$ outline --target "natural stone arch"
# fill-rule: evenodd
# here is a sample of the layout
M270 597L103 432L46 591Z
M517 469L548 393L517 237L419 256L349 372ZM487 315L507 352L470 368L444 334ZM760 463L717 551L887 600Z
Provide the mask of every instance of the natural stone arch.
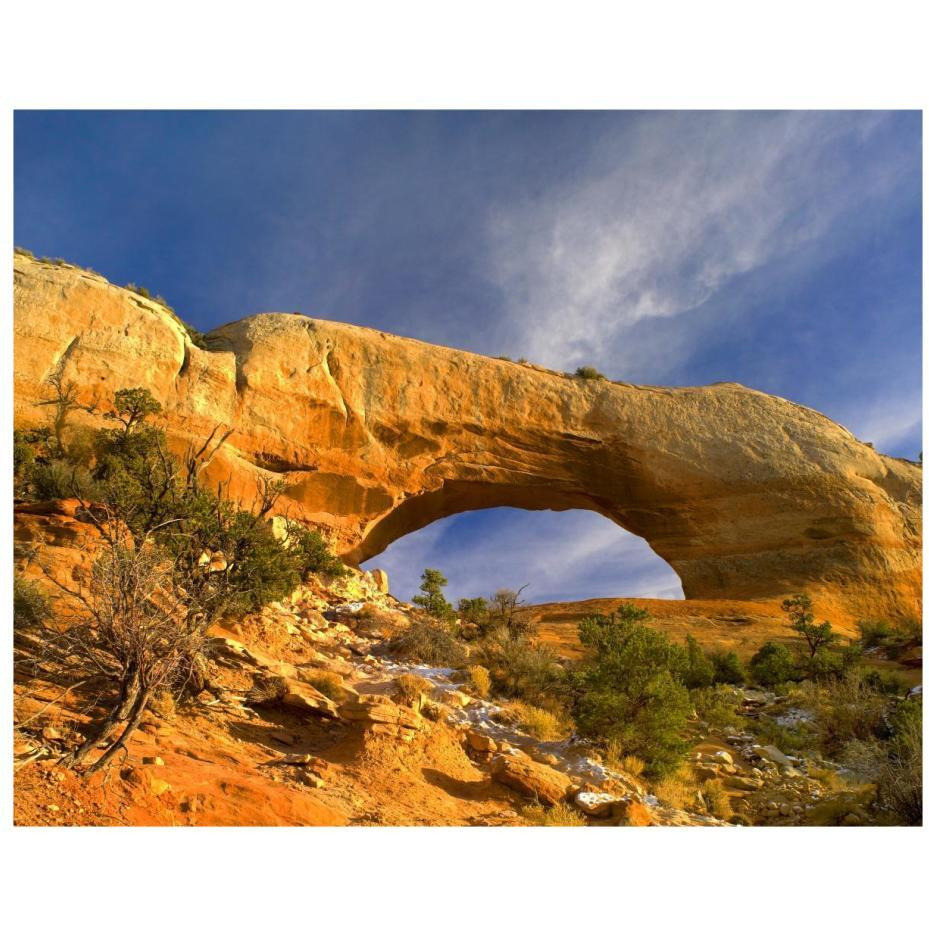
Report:
M88 273L15 256L15 415L18 422L37 421L41 380L63 359L84 400L104 408L116 388L146 385L165 405L168 436L178 449L199 441L218 423L235 431L207 475L247 501L260 478L277 474L289 484L283 507L291 516L322 526L345 556L359 560L424 519L491 505L594 509L643 539L678 572L687 597L765 600L807 589L824 609L850 617L919 617L921 596L921 466L879 454L821 413L735 384L666 388L584 380L534 367L461 352L353 326L285 314L254 315L208 334L209 351L199 350L164 308Z

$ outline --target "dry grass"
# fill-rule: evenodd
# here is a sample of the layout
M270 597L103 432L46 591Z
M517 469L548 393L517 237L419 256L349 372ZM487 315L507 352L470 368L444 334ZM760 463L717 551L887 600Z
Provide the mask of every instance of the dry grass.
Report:
M719 819L728 820L733 814L728 795L719 781L711 780L706 783L703 788L703 796L709 814Z
M485 700L489 697L491 686L491 680L489 672L486 668L480 665L474 665L467 668L468 682L471 688L478 697Z
M586 825L586 819L580 812L564 803L559 803L549 808L536 804L525 807L522 812L525 818L534 826L559 827L577 827Z
M519 726L534 738L542 742L554 741L565 737L569 731L569 727L565 720L547 710L518 701L514 701L507 705L506 710Z
M410 704L417 702L422 694L429 693L434 689L434 685L426 679L417 675L408 673L398 676L394 681L395 694L404 702Z
M334 672L322 670L304 672L301 676L304 682L308 684L330 699L337 701L342 699L345 694L342 677Z
M697 798L698 790L692 771L687 767L682 768L653 785L652 792L661 802L668 806L676 809L693 810L700 806Z

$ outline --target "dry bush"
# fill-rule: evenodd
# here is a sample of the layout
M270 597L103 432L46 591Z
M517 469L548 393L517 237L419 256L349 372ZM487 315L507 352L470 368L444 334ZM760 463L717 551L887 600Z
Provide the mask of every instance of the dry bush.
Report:
M308 670L301 673L301 679L308 684L333 701L340 701L345 695L342 677L334 672L323 670Z
M555 827L578 827L587 825L586 818L577 810L562 802L548 808L536 803L522 809L523 816L534 826Z
M148 702L148 710L157 717L166 720L174 718L177 711L175 697L171 690L167 688L161 688L153 693Z
M518 701L514 701L507 705L506 709L517 724L537 740L544 742L555 741L566 737L570 730L564 719L545 709Z
M641 777L644 771L646 764L644 760L634 755L625 755L620 761L619 768L629 774L635 777Z
M694 780L692 771L688 768L681 768L673 773L666 776L653 785L652 792L662 803L676 809L693 810L700 806L697 797L699 790Z
M467 648L453 637L446 623L429 618L413 620L407 629L389 639L391 653L404 660L421 662L434 666L460 667L467 660Z
M250 689L245 696L245 703L249 705L260 706L274 703L282 699L288 693L288 686L286 680L280 676L266 675L255 679Z
M429 693L434 689L434 685L426 679L418 675L406 673L399 676L394 680L394 686L395 692L402 702L411 705L419 701L421 695Z
M480 665L474 665L467 668L468 682L471 688L480 699L486 700L489 696L491 688L491 681L489 671L484 667Z
M725 791L720 781L716 780L709 780L704 786L702 791L707 810L709 814L719 819L728 820L732 815L729 797Z

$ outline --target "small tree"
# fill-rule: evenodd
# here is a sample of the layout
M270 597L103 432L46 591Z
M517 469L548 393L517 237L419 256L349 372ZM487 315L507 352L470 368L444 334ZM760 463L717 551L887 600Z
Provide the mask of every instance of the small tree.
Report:
M65 452L63 439L64 431L67 425L67 420L71 413L80 409L89 409L77 401L77 385L72 381L64 378L64 361L62 360L50 374L46 377L45 382L50 388L51 395L45 399L37 402L39 406L50 406L52 410L52 429L55 440L55 452L59 457L64 456Z
M714 667L693 635L688 635L686 641L686 664L683 676L683 682L688 689L693 689L707 687L713 684L714 678Z
M663 634L643 624L650 614L628 602L608 616L596 615L585 618L579 625L580 642L592 654L575 675L576 700L574 714L579 735L603 740L619 742L627 752L643 758L652 774L662 776L674 770L686 754L687 744L682 734L692 707L688 692L679 679L686 664L686 654Z
M448 581L442 573L436 569L426 568L421 576L421 582L420 589L423 593L412 598L412 602L421 607L431 616L442 619L448 619L452 613L452 607L443 594L443 588L447 586Z
M818 650L829 646L838 640L838 636L833 630L829 622L815 623L811 599L805 594L799 594L783 601L780 608L788 614L790 626L797 635L804 639L809 651L809 659L812 663Z
M531 620L521 612L526 603L520 597L527 584L517 590L505 588L496 591L491 601L489 609L491 626L506 629L517 637L527 635L531 628Z
M151 394L146 388L137 387L118 390L115 395L114 402L115 411L105 413L105 418L119 421L123 426L124 435L128 436L136 426L140 425L150 416L161 412L162 406Z
M606 380L605 376L593 366L579 366L575 372L575 377L586 380Z

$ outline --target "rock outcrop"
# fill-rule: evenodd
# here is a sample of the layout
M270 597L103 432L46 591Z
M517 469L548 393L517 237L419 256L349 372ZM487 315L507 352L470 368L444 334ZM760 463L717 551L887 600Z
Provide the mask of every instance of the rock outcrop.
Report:
M197 443L217 424L235 430L207 472L212 481L228 481L232 494L246 499L262 476L277 475L289 484L281 509L290 516L325 527L347 560L363 562L403 535L460 511L504 505L533 509L592 509L645 539L679 574L687 598L771 599L805 589L823 606L859 617L919 617L921 466L882 455L816 411L734 384L675 389L586 380L338 323L281 313L253 316L209 332L206 351L194 346L180 323L160 305L109 283L94 273L15 256L15 417L17 424L44 422L43 379L59 364L97 414L80 414L74 420L97 423L118 387L145 385L162 401L169 438L178 450Z

